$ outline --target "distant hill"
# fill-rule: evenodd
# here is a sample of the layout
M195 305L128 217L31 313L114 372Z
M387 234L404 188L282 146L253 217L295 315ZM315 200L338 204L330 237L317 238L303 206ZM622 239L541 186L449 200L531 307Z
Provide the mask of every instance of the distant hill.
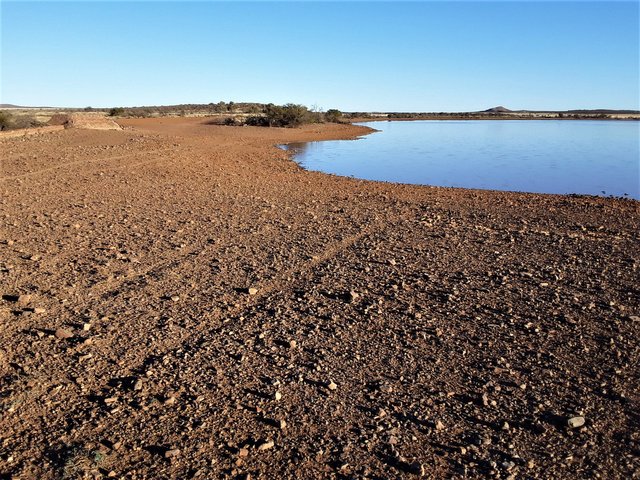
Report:
M7 109L48 109L53 108L55 107L51 107L37 106L36 107L30 106L23 106L11 104L0 104L0 109L4 108Z
M485 110L484 111L484 112L491 113L505 113L512 112L512 110L510 110L502 106L498 106Z

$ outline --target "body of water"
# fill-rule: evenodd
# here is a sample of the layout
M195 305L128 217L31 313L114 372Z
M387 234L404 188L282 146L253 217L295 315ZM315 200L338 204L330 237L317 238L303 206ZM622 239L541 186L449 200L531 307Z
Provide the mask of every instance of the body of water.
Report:
M547 193L626 196L640 200L640 123L633 121L513 120L483 121L424 121L374 122L362 124L381 131L357 139L291 144L285 147L295 151L295 159L306 169L365 179L427 185Z

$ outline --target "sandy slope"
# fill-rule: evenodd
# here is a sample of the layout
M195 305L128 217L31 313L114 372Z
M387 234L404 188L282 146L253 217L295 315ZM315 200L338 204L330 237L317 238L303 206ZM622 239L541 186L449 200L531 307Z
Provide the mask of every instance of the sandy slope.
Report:
M365 132L360 126L326 125L289 129L209 126L200 119L123 120L125 131L66 131L1 141L0 216L0 474L10 478L341 478L393 478L423 475L429 478L627 478L639 474L638 375L640 315L638 277L640 216L637 202L597 198L534 195L380 184L303 171L272 145L282 142L352 137ZM580 416L586 420L583 427L568 427L568 419Z

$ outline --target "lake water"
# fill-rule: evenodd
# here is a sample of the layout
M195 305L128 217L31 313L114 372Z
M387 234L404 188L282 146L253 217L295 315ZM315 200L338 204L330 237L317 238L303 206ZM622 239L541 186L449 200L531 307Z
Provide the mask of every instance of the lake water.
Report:
M486 121L411 121L362 123L380 131L354 140L327 141L288 145L283 148L294 150L296 160L306 169L371 180L442 186L547 193L572 193L640 198L640 124L635 121L582 121L562 120L514 121L490 120Z

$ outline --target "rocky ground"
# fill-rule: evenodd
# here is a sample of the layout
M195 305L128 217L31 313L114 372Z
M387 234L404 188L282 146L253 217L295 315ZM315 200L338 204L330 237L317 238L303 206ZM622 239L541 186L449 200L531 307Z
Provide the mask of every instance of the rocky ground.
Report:
M13 479L96 478L156 479L213 478L589 478L624 479L640 477L639 378L640 289L638 285L640 214L637 201L435 188L367 182L302 171L274 143L351 137L365 132L361 126L327 125L290 129L212 126L193 119L127 120L123 131L68 130L1 141L0 212L0 477Z

